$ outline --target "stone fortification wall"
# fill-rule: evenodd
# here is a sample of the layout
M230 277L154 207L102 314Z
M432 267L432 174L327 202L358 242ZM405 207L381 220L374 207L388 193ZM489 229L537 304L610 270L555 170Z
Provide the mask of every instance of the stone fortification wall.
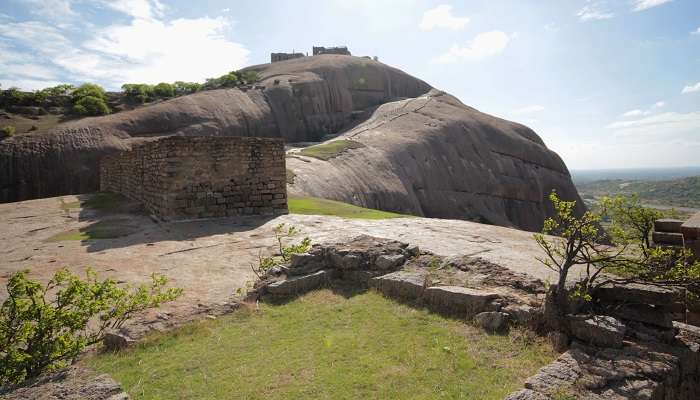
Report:
M100 164L100 189L121 194L141 202L148 211L166 220L247 215L271 215L287 213L286 173L283 141L279 139L232 137L195 136L191 137L170 137L134 146L131 150L104 157Z

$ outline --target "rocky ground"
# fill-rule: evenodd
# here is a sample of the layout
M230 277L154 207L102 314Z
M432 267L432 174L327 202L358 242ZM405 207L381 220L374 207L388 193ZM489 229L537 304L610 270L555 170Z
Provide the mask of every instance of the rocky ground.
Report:
M67 267L78 273L91 266L100 275L135 284L146 282L153 271L170 277L172 285L184 288L184 297L147 317L153 328L204 313L225 311L239 288L243 288L256 278L249 266L257 261L258 254L269 255L276 251L273 229L277 224L284 223L297 226L316 243L335 243L363 234L403 241L439 255L472 257L539 280L553 280L553 273L540 265L534 258L540 254L531 233L505 228L463 221L420 218L402 218L387 220L348 220L336 217L304 215L286 215L273 218L218 219L202 221L155 223L147 215L136 212L128 205L107 211L81 206L90 196L65 196L0 205L1 238L3 245L0 263L0 300L5 296L5 283L13 272L29 268L31 277L46 280L59 268ZM68 240L96 224L101 229L119 238L93 240Z

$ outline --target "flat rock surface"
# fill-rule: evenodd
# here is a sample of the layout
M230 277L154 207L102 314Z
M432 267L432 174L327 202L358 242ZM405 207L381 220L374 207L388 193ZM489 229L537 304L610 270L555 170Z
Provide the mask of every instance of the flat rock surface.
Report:
M279 222L301 227L302 233L296 240L308 235L314 243L338 243L364 234L401 241L444 256L474 256L512 271L543 280L554 280L553 274L534 259L541 251L528 232L464 221L420 218L405 218L386 220L349 220L330 216L286 215L271 219L259 218L224 219L156 224L147 216L136 214L105 213L83 208L62 208L62 204L73 204L81 200L76 196L64 196L0 205L0 239L3 245L0 251L0 300L6 296L5 285L12 272L29 269L31 277L46 281L58 269L66 267L79 274L90 266L101 276L135 284L147 282L151 273L162 273L170 278L172 285L184 288L184 297L158 311L173 314L170 322L178 317L211 312L208 310L227 306L238 289L255 279L250 265L258 261L258 254L271 255L276 251L273 229ZM50 240L54 235L80 229L105 220L130 226L127 236L112 239L56 241ZM154 314L143 317L153 321L155 330L162 323ZM90 196L80 195L84 201Z

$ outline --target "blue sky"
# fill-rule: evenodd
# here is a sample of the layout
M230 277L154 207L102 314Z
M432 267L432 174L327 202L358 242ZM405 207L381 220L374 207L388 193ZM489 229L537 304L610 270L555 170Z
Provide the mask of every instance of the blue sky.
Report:
M460 98L466 104L493 115L520 122L531 127L574 169L700 165L700 0L584 0L384 1L378 0L264 1L52 0L3 0L0 4L0 82L4 88L12 86L35 89L60 83L96 82L115 90L124 82L199 81L248 65L268 62L270 51L310 51L313 45L347 45L355 55L372 55Z

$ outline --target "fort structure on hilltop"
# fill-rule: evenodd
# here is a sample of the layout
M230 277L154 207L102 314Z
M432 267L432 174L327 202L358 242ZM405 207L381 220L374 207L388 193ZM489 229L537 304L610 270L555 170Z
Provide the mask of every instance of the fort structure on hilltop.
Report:
M312 55L315 56L325 54L345 55L350 56L352 55L346 46L325 47L321 46L313 46L312 51ZM271 53L270 56L271 63L301 58L309 55L307 54L292 51L294 52L288 53L281 52L277 53ZM376 62L376 56L375 59Z

